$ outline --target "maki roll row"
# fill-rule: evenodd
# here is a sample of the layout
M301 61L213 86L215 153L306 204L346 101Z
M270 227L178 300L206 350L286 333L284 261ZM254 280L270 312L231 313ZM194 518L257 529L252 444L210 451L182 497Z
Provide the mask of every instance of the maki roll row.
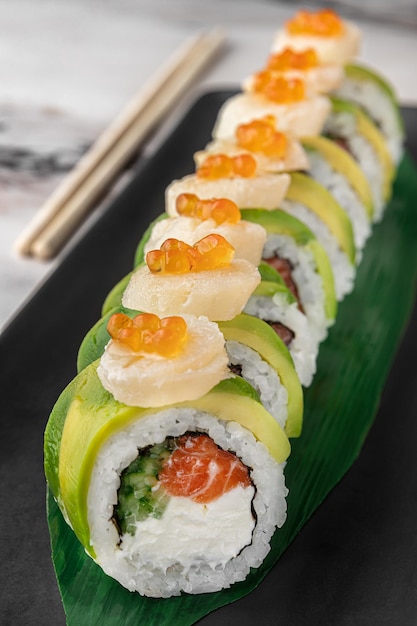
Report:
M302 436L303 390L313 382L319 350L336 319L338 304L354 287L356 271L375 223L382 219L403 147L403 130L393 90L381 76L357 63L361 37L358 28L328 9L316 12L300 11L275 34L265 68L242 80L241 91L226 101L218 115L210 142L194 155L195 170L167 186L165 212L152 222L139 241L130 273L113 288L103 304L102 316L86 335L78 352L78 374L57 400L45 430L45 470L48 483L64 517L91 558L108 574L129 590L151 598L218 591L246 578L251 568L259 567L270 549L270 540L286 520L285 466L291 450L291 438Z

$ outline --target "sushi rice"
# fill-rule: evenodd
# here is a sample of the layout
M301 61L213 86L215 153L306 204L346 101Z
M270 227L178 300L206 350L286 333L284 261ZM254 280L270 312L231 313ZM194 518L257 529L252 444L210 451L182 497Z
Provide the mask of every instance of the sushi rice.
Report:
M229 362L233 365L239 365L241 368L241 376L256 390L263 405L271 414L275 418L282 428L284 428L287 420L288 410L288 394L287 390L281 381L275 369L260 356L255 350L236 341L230 340L226 340L226 350L229 357Z

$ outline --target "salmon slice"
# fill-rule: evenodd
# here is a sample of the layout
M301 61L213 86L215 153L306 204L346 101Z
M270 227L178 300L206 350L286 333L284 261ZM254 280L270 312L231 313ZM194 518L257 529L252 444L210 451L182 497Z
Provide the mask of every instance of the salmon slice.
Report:
M221 449L206 435L185 434L179 438L177 447L165 462L158 478L169 495L188 497L199 503L208 503L218 498L239 485L247 487L252 484L249 474L249 470L235 454Z

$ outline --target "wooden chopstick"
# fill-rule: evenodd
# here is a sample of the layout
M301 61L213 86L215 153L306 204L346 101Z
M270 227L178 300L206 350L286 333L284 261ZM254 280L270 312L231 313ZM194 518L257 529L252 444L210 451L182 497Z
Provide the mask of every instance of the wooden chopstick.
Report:
M222 31L216 29L207 33L199 34L186 41L153 78L136 94L119 115L101 135L90 149L48 199L16 241L14 249L21 254L46 259L51 258L59 252L95 203L133 156L143 140L224 43L225 37Z

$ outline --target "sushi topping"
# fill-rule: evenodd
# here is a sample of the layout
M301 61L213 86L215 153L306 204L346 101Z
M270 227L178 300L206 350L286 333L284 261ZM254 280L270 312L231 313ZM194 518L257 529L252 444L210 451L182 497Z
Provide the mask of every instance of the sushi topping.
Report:
M239 125L236 130L236 139L239 146L250 151L264 154L266 156L274 158L284 158L286 154L288 141L285 134L276 130L276 121L274 116L267 115L262 118L254 120L249 123Z
M301 51L297 51L287 46L283 51L271 55L268 60L266 68L268 70L278 72L285 72L291 70L307 71L318 66L319 62L317 54L313 48L308 48Z
M209 503L238 486L248 487L252 484L248 469L236 455L230 452L223 450L216 445L210 437L200 434L185 434L178 439L176 448L168 459L163 464L162 470L159 475L159 479L166 492L171 495L187 497L198 503Z
M306 96L305 84L301 79L295 78L288 79L274 71L268 70L264 70L254 75L252 90L256 93L263 95L268 99L278 104L290 104L304 100Z
M302 10L298 11L294 17L286 23L286 31L292 35L301 35L327 37L337 37L343 34L344 28L343 21L335 12L330 9L324 9L315 11Z
M107 327L109 333L113 339L126 345L136 352L146 354L152 353L167 357L172 357L178 355L186 341L188 333L186 321L181 317L177 316L166 317L161 319L157 315L149 313L145 313L137 315L133 319L122 313L115 313L110 318Z
M176 208L177 212L180 216L191 217L195 217L204 220L212 219L219 225L225 223L230 223L235 224L239 222L241 218L241 214L237 205L231 200L224 198L200 199L197 195L190 193L181 193L176 200Z
M194 432L188 432L179 437L167 436L163 442L149 446L139 451L138 455L120 475L120 485L117 495L117 503L114 507L113 518L121 536L125 534L135 535L138 523L150 517L161 519L171 497L185 497L197 503L207 504L219 498L224 494L239 486L244 488L253 486L248 469L235 454L219 448L208 435Z
M250 154L242 154L232 157L225 154L215 154L208 156L197 170L197 176L204 179L215 180L223 178L231 178L238 176L247 178L255 176L257 165L256 160Z
M149 251L146 256L146 262L149 268L152 273L169 273L180 274L190 272L206 271L229 266L235 252L233 247L225 238L218 234L210 234L191 246L184 242L173 238L167 240L162 244L160 249Z

